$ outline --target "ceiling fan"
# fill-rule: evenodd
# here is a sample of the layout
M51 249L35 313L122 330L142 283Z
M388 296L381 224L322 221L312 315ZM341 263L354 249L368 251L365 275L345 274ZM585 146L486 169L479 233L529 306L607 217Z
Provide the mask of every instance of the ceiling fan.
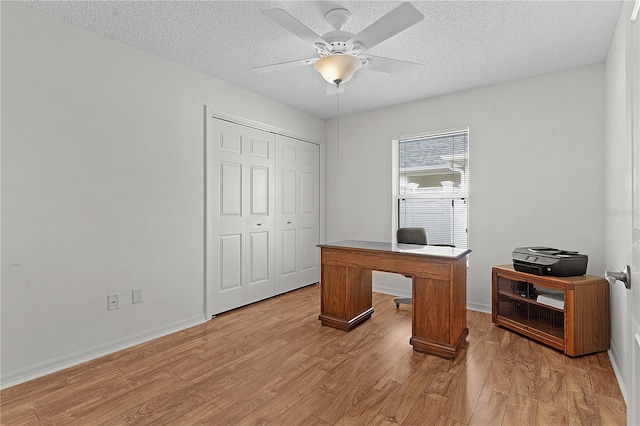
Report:
M282 9L273 9L261 11L264 15L314 47L318 56L316 57L251 68L255 71L261 73L276 71L302 66L313 65L326 81L333 85L333 92L352 77L355 72L360 68L407 76L416 75L425 65L366 54L366 51L424 19L423 14L406 1L355 35L342 29L352 16L349 10L342 8L333 9L326 13L325 19L335 30L320 36Z

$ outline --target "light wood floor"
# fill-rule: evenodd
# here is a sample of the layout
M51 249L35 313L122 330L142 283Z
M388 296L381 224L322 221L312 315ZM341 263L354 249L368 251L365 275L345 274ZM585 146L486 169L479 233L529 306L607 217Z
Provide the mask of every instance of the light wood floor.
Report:
M469 338L463 351L453 362L414 352L408 342L411 331L411 307L404 305L397 311L391 296L374 293L374 313L372 318L349 333L321 326L317 318L319 311L319 285L315 285L221 315L207 323L44 377L1 391L1 425L45 424L112 425L156 424L251 425L330 425L357 424L448 425L469 424L494 425L626 424L626 408L606 352L574 359L492 324L489 314L468 311Z

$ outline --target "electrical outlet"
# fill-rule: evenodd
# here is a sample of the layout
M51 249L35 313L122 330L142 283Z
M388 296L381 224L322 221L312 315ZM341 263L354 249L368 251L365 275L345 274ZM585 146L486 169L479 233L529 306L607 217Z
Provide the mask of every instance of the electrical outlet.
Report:
M114 293L116 294L111 294L107 295L108 306L107 307L109 311L112 310L119 309L119 293Z
M141 303L143 300L143 293L142 288L134 288L136 289L132 289L132 303L134 304Z

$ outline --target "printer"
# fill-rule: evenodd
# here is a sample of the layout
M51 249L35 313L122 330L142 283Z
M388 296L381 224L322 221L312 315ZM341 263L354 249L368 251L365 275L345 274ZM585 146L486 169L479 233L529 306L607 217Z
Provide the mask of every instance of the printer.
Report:
M547 247L518 247L512 251L513 265L515 270L536 275L564 276L580 276L586 273L588 259L587 255L578 253L577 251L570 251Z

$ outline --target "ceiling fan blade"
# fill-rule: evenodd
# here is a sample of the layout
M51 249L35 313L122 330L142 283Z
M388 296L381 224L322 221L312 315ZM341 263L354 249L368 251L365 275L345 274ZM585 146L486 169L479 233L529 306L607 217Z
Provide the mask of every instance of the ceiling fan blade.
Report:
M262 13L267 17L289 31L303 40L313 45L320 43L325 46L328 43L313 31L285 11L277 8L275 9L263 10Z
M254 67L250 69L254 71L260 73L264 73L283 70L288 69L304 66L311 65L316 62L320 58L307 58L309 59L304 59L269 65Z
M327 83L327 95L335 95L338 93L343 93L344 91L344 85L342 85L336 86L335 84Z
M368 69L408 77L412 77L417 75L424 69L424 65L422 64L410 62L387 58L368 55L359 56L369 61L364 65L363 69Z
M402 4L355 35L348 41L352 43L357 41L363 44L363 51L367 50L398 33L423 20L424 15L409 3L402 3Z

